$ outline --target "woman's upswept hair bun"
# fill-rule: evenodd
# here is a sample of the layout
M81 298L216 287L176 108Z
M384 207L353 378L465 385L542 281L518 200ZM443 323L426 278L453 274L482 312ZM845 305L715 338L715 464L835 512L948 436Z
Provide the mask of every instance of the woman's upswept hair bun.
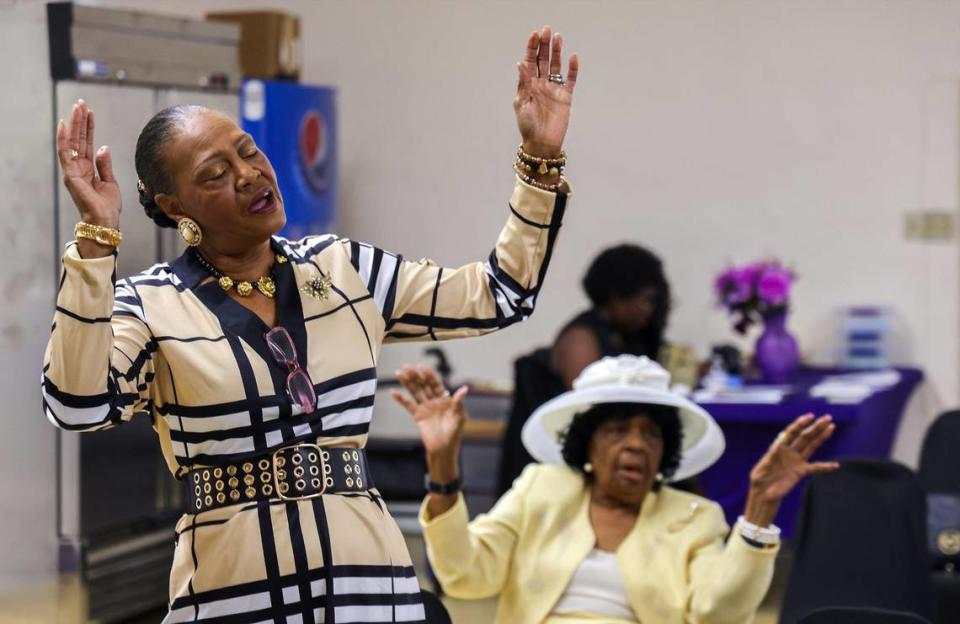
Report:
M154 199L155 195L162 193L169 193L172 189L172 182L165 158L164 148L176 131L190 116L209 110L205 107L196 105L179 105L166 108L155 114L142 129L137 142L135 154L135 166L139 179L138 187L139 201L148 217L161 227L173 228L177 226L176 222L165 214Z
M155 201L152 193L148 193L145 187L143 190L138 190L139 195L138 199L146 214L154 223L160 227L169 228L177 228L177 223L166 215Z

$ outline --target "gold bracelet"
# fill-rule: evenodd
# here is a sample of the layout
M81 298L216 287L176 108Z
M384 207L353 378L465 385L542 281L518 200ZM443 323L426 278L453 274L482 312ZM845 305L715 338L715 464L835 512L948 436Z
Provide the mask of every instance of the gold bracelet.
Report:
M548 167L546 163L540 163L536 168L536 172L540 175L547 175L562 176L565 167L562 165L558 167L554 166ZM533 174L535 166L530 163L524 161L518 158L514 166L522 169L527 174Z
M543 158L529 154L523 150L522 144L518 147L517 154L518 162L527 173L532 173L535 167L540 175L562 175L567 159L565 151L561 150L560 156L556 158Z
M522 144L518 146L517 155L520 159L538 164L543 162L549 165L556 165L565 164L567 156L565 151L561 150L560 155L555 158L544 158L532 155L523 150L523 146Z
M122 240L122 234L118 229L82 222L78 222L74 229L74 234L75 238L92 240L102 245L111 247L118 248Z
M514 164L513 168L519 179L525 183L536 188L550 192L557 192L565 182L565 179L561 175L557 183L548 185L540 182L527 175L522 167L522 163L519 161Z

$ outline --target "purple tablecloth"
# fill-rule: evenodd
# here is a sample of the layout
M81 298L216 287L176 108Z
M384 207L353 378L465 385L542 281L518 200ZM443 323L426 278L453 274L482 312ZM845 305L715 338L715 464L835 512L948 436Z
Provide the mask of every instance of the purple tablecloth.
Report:
M921 370L909 368L898 368L902 379L894 386L875 393L857 404L834 404L809 396L809 388L827 376L851 371L819 368L801 370L794 383L795 392L776 404L700 403L719 423L726 438L726 452L716 464L700 475L700 482L707 497L720 503L731 525L743 511L746 500L749 471L781 430L797 416L810 412L817 415L831 414L836 424L835 435L814 455L813 459L839 459L857 457L889 457L897 430L908 399L924 377ZM802 496L803 483L784 500L776 520L786 537L792 537Z

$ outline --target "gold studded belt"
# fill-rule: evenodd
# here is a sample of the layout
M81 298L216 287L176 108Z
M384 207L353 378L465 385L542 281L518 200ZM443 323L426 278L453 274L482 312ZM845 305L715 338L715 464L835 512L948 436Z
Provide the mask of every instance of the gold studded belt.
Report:
M240 503L271 499L296 500L312 498L328 493L362 492L374 487L369 475L364 449L337 447L321 447L314 444L302 443L276 450L265 456L249 459L239 464L194 469L188 472L189 510L196 513Z

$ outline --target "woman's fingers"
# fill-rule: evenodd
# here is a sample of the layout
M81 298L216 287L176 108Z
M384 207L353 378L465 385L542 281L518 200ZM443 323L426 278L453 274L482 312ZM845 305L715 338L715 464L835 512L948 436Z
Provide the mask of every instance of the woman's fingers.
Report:
M61 119L57 126L56 136L57 150L58 157L62 168L65 170L69 159L69 151L66 124Z
M405 366L403 370L403 378L401 382L410 394L416 403L422 403L426 401L430 398L425 390L425 383L416 369L411 366Z
M814 418L813 414L806 414L797 418L786 427L777 437L774 442L775 445L792 446L795 440L802 430L812 422Z
M75 148L78 152L80 158L87 158L86 150L88 130L88 109L85 101L81 99L78 101L80 117L79 118L79 124L78 141Z
M834 461L829 462L816 462L807 464L807 469L806 471L807 475L834 471L839 468L839 463Z
M452 400L454 404L458 409L462 409L463 402L469 391L469 387L465 384L456 390L452 396Z
M409 391L412 383L410 376L406 367L404 367L395 371L395 376L397 380L403 387Z
M450 394L434 370L426 365L420 364L415 367L406 365L395 373L396 378L409 393L415 406L428 401L450 397ZM467 391L466 387L461 387L453 398L456 405L457 396L461 402Z
M560 74L562 68L561 61L562 37L559 32L553 35L551 43L551 55L549 65L549 74Z
M108 146L103 145L97 152L95 158L96 167L99 174L100 179L106 182L116 182L112 169L112 155Z
M398 381L406 388L412 383L409 368L407 365L405 365L399 369L395 372L395 376Z
M80 131L80 125L82 118L82 114L80 106L77 102L72 109L71 116L68 128L68 137L67 146L69 150L75 150L79 151Z
M560 33L552 34L550 26L544 26L542 30L532 32L528 38L523 60L518 65L518 92L528 78L535 77L546 79L549 74L562 74L562 51L563 39ZM565 87L572 93L577 80L579 68L579 60L577 54L572 54L569 60Z
M437 398L450 395L440 380L436 372L428 366L422 364L418 366L417 370L423 380L425 392L432 398Z
M528 38L523 60L517 64L518 74L518 82L517 89L518 93L522 90L526 82L532 77L537 76L537 60L540 36L538 31L533 31Z
M542 78L546 78L549 67L549 59L551 36L551 30L549 26L544 26L540 33L538 45L537 65L538 71L538 76Z
M422 390L422 385L416 372L412 367L405 365L401 370L396 371L396 378L406 390L409 394L412 400L411 405L415 406L425 401L426 398Z
M571 93L575 86L579 69L579 62L578 57L575 53L569 58L568 73L566 80L566 86Z
M91 108L87 110L86 129L84 148L82 156L91 160L94 156L93 140L94 134L94 114Z
M801 431L792 442L792 448L802 454L804 450L819 434L822 429L829 423L830 416L822 416L804 428Z
M391 389L390 392L391 396L402 406L409 412L412 414L416 411L417 405L410 400L402 393L396 390Z
M532 68L536 67L539 47L540 35L538 31L533 31L528 39L523 62Z
M832 417L826 416L817 421L813 426L809 427L809 433L805 431L805 435L798 443L795 448L802 458L806 460L814 454L826 440L830 438L835 430L836 426L832 421Z
M465 409L464 400L467 395L469 390L468 386L465 384L453 392L451 406L453 413L459 417L461 424L467 420L466 407Z
M71 162L80 159L93 159L93 138L94 122L93 113L89 109L85 101L80 99L73 106L68 124L64 124L62 120L58 125L57 138L58 156L65 171Z

